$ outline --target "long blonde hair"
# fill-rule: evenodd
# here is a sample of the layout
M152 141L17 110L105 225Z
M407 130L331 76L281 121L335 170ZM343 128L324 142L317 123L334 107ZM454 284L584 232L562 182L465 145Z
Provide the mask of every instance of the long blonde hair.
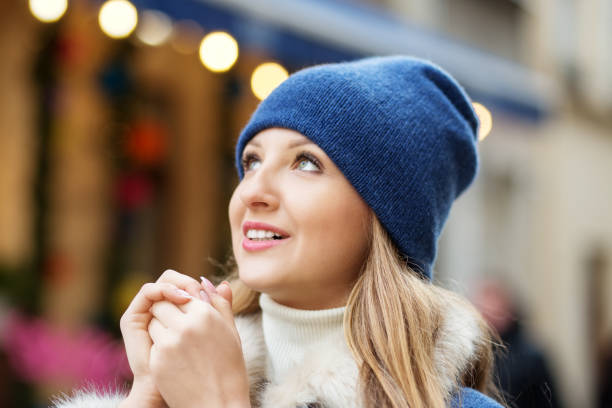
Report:
M449 299L462 303L474 313L483 334L468 367L457 373L456 385L471 387L485 393L497 395L491 375L493 361L492 344L493 334L478 313L456 294L436 286L421 278L402 258L385 230L375 216L371 216L370 250L348 298L344 320L345 337L355 359L360 366L360 378L359 382L364 407L423 408L447 407L451 394L437 372L434 359L435 345L443 323L444 311ZM237 279L231 282L234 295L233 308L235 314L249 314L259 310L258 301L259 295Z

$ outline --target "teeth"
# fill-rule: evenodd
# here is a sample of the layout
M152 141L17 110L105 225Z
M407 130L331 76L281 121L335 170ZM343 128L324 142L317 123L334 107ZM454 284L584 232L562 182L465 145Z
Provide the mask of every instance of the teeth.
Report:
M281 236L271 231L263 230L259 230L249 229L246 234L247 238L252 239L272 239L276 238L278 239L282 238Z

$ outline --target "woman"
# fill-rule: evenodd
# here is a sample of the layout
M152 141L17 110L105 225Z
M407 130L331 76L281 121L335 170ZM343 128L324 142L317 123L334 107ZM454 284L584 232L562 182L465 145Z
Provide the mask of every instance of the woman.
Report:
M215 287L203 278L202 284L175 271L166 271L155 284L145 284L122 317L121 326L134 381L128 396L81 393L56 403L58 407L108 406L135 407L348 407L499 407L496 402L480 393L491 391L491 335L480 316L465 300L430 283L438 238L454 199L472 183L477 171L477 119L467 95L452 77L430 62L401 56L369 58L354 62L316 66L291 75L260 104L239 137L235 153L240 181L229 204L233 251L239 279Z

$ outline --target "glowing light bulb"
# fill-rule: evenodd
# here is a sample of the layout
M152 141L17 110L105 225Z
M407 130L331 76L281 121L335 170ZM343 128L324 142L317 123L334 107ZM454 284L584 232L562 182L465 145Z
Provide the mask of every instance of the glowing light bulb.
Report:
M251 79L251 88L256 97L261 100L268 96L274 89L288 77L288 73L286 69L277 63L271 62L260 64L253 72Z
M136 36L144 43L148 45L155 46L163 44L171 36L173 29L171 19L165 14L159 11L147 10L141 14L140 22L136 31Z
M49 23L57 21L65 14L68 5L67 0L29 0L29 8L34 17L43 22Z
M199 52L201 61L205 67L214 72L223 72L229 70L234 64L238 57L238 45L236 41L232 36L225 32L212 32L205 36L201 42Z
M128 0L109 0L103 4L100 10L98 19L101 28L104 33L113 38L124 38L130 35L135 28L138 22L138 14L136 8Z
M475 101L472 105L479 119L480 123L479 133L478 137L479 141L483 140L488 136L492 129L492 116L489 110L483 105Z

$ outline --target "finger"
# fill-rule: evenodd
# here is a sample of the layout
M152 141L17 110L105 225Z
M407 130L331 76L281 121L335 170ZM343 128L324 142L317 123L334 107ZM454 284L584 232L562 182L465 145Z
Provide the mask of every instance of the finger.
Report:
M210 299L210 303L218 310L225 319L233 320L233 314L231 308L231 301L228 301L225 297L221 295L210 281L204 277L201 277L202 282L202 286L208 295ZM223 289L223 293L227 293L229 290L231 298L231 290L228 285L221 285L228 287Z
M164 325L156 318L152 318L148 326L148 331L150 336L154 343L160 344L168 335L168 329L164 327Z
M120 326L123 337L126 350L128 350L128 359L133 370L138 370L140 365L139 361L146 361L148 358L149 350L152 344L147 329L152 317L150 309L154 302L163 299L167 299L179 303L184 303L189 301L184 292L182 294L178 292L176 287L170 284L158 284L148 283L143 285L130 304L120 320Z
M198 281L189 276L180 273L171 269L168 269L162 273L162 275L158 278L157 282L163 282L172 284L179 288L184 290L194 297L198 298L201 287Z
M164 327L171 329L180 329L183 323L185 315L183 311L177 306L169 302L165 301L160 301L154 303L151 308L151 314L162 323Z
M200 276L201 282L201 287L200 294L201 298L209 303L211 302L211 296L215 294L216 294L216 289L212 283L206 278L204 276Z
M174 303L181 304L187 303L191 299L190 295L171 284L167 283L146 283L141 288L128 307L126 313L140 314L141 313L148 313L150 308L154 303L165 299Z
M222 313L225 318L233 320L234 317L232 309L232 291L230 285L226 282L222 282L217 289L218 297L211 299L216 308Z
M210 280L209 280L203 276L200 276L201 281L201 285L205 290L207 294L216 294L217 292L216 288L215 287Z
M220 285L217 286L217 292L224 298L228 301L231 306L232 304L232 296L233 298L232 291L230 285L227 281L223 281Z
M210 303L210 298L205 290L202 289L199 291L200 299L203 301L207 303Z

